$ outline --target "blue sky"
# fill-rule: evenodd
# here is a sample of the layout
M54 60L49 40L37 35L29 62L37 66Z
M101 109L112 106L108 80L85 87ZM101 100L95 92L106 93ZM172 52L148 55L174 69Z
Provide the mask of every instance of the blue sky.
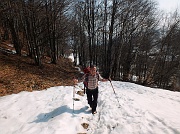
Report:
M180 11L180 0L156 0L158 3L161 10L164 10L168 12L171 11L173 11L177 8L179 8Z

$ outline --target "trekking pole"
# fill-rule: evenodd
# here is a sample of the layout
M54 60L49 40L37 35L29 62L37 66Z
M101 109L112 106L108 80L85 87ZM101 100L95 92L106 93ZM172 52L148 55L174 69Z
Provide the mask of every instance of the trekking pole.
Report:
M119 109L121 106L116 93L111 81L111 79L109 79L109 80L111 84L111 86L113 90L117 100L119 105Z
M73 114L74 112L74 104L75 92L75 84L73 87Z

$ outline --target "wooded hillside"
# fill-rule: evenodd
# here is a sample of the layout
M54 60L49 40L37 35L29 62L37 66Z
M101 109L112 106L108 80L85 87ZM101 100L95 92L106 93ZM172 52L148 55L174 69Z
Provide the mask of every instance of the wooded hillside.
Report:
M58 60L65 56L67 51L71 49L75 57L74 65L78 64L83 67L92 64L97 65L103 76L107 78L110 77L115 80L134 82L143 85L157 87L170 90L175 90L180 91L180 43L180 16L178 10L172 13L166 14L157 9L157 2L150 0L83 0L45 0L1 0L0 7L0 43L10 39L16 52L16 54L23 57L24 53L32 59L34 64L40 67L43 66L43 61L45 57L49 58L50 63L57 64Z
M13 49L6 44L9 42L3 42L0 46L1 50L0 51L0 96L2 96L14 93L18 93L22 91L26 91L43 90L50 87L59 86L63 86L72 85L72 78L79 75L79 72L74 68L73 63L69 60L71 59L63 58L59 58L57 64L50 64L50 58L47 57L43 59L43 66L39 67L34 65L33 59L27 56L20 56L11 53Z

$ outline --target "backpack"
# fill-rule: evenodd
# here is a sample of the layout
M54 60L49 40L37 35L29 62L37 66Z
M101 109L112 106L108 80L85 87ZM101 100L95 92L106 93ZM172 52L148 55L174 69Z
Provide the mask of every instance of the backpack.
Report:
M87 67L83 69L84 74L86 74L90 72L90 67Z

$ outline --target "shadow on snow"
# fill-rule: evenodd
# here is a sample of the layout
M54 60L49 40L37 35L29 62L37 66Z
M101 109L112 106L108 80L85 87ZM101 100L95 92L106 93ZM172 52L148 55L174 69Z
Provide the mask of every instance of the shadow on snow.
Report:
M66 105L59 107L48 113L42 113L38 115L36 120L30 123L36 122L34 123L46 122L55 117L64 113L77 114L83 113L88 114L92 113L89 111L87 111L88 107L89 106L85 106L78 110L74 110L74 111L73 113L73 109L70 108Z

